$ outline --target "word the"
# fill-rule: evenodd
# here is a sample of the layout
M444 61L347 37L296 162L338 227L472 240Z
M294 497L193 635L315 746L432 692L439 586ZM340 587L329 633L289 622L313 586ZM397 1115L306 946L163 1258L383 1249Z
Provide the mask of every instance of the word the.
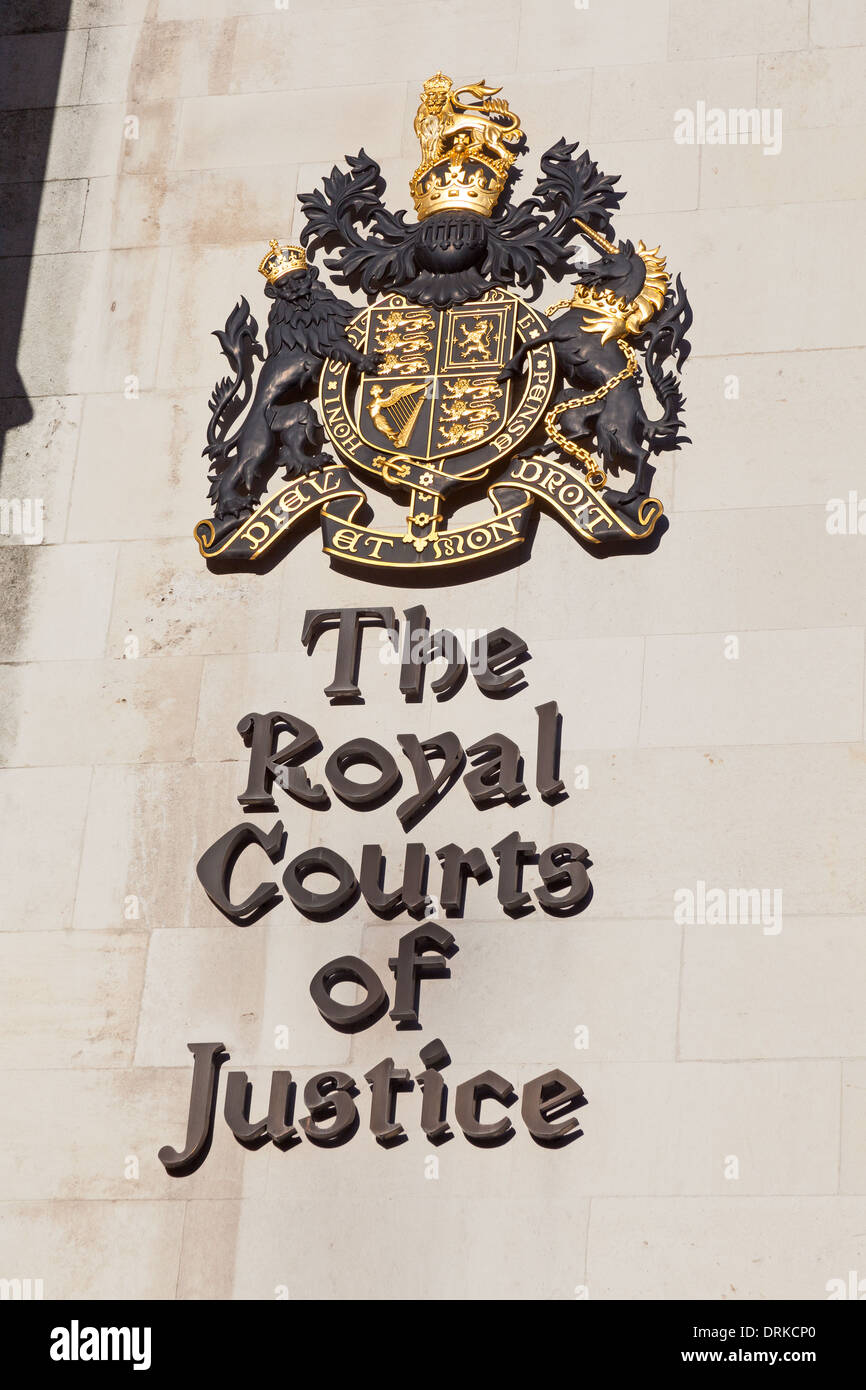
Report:
M471 644L469 662L456 634L445 628L431 634L425 607L418 605L406 610L399 687L407 703L422 699L425 667L432 661L443 657L447 664L445 671L431 684L439 700L460 687L470 668L481 693L493 697L500 697L516 688L523 680L523 672L516 664L528 655L527 643L509 629L503 628L483 633ZM383 627L396 650L400 627L392 607L366 607L349 609L307 610L300 639L310 654L322 633L336 626L338 633L334 678L324 691L332 703L357 701L361 696L357 675L365 630L370 627Z

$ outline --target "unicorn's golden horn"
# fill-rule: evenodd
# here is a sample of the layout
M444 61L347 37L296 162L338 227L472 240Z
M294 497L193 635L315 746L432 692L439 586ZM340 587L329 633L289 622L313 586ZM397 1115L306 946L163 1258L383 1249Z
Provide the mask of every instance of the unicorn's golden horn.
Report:
M618 248L603 236L592 228L579 217L574 217L574 220L585 234L599 246L609 253L617 254Z

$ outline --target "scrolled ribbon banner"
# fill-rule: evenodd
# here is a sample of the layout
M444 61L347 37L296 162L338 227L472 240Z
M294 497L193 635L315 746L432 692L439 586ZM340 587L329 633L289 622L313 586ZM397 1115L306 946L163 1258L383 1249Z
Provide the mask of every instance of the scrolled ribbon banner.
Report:
M566 463L536 457L512 460L501 477L487 490L495 504L498 489L518 487L535 496L544 504L580 538L594 544L617 539L641 542L650 536L663 512L663 505L659 499L652 497L641 498L630 504L628 510L615 507L598 491L591 487L584 476Z
M199 522L193 530L203 557L237 560L253 560L265 553L272 545L294 529L304 516L338 499L353 502L353 513L365 499L364 493L345 467L335 466L285 484L263 502L229 534L217 532L214 522L208 519Z
M421 544L411 536L364 526L353 520L367 497L345 467L338 465L286 484L273 494L229 535L218 536L211 520L200 521L194 531L203 557L254 560L294 529L303 517L320 508L324 552L340 560L386 568L435 567L475 560L513 548L525 541L537 501L543 504L574 534L591 545L618 539L634 542L649 538L664 510L657 498L641 498L626 511L617 509L568 464L536 457L512 460L487 491L495 510L491 518L428 535Z

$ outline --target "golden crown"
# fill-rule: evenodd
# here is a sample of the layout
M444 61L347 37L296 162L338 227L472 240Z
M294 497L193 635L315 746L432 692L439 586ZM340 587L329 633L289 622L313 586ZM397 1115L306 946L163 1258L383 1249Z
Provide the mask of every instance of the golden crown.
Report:
M307 264L305 251L300 245L282 244L272 239L269 244L269 250L258 267L259 272L266 277L269 283L273 284L283 276L290 272L306 268Z
M502 89L487 87L482 81L455 89L450 78L440 71L423 83L414 129L421 146L421 163L412 176L410 187L419 221L436 213L461 209L489 217L505 185L517 153L508 147L523 138L519 118L509 110L508 102L495 96ZM476 99L470 103L461 99L468 93Z

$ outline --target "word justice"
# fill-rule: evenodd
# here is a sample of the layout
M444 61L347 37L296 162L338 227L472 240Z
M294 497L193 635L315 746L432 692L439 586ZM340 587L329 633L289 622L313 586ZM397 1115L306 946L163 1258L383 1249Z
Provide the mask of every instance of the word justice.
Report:
M359 1094L352 1075L334 1069L318 1072L304 1084L303 1101L307 1113L294 1122L296 1084L289 1069L272 1072L266 1116L251 1121L252 1089L245 1071L227 1073L223 1118L240 1144L255 1149L270 1141L283 1151L300 1142L299 1128L307 1140L318 1147L335 1147L349 1141L359 1129L359 1114L354 1098ZM196 1171L210 1151L221 1065L227 1058L222 1042L188 1043L194 1062L185 1145L181 1151L166 1145L157 1154L170 1176L182 1177ZM579 1136L579 1119L574 1112L584 1103L582 1087L562 1070L552 1069L522 1085L519 1114L534 1141L548 1147L560 1146ZM486 1114L493 1102L505 1110L518 1099L511 1081L489 1069L456 1086L453 1117L467 1140L478 1146L495 1146L508 1141L515 1131L508 1114L500 1113L495 1119ZM379 1144L386 1148L401 1142L406 1130L396 1115L398 1093L412 1091L415 1084L408 1069L396 1067L391 1057L386 1057L363 1075L370 1088L369 1127ZM443 1143L452 1133L447 1114L447 1084L441 1072L451 1061L443 1042L437 1037L419 1051L423 1069L415 1078L422 1093L420 1127L431 1144Z

